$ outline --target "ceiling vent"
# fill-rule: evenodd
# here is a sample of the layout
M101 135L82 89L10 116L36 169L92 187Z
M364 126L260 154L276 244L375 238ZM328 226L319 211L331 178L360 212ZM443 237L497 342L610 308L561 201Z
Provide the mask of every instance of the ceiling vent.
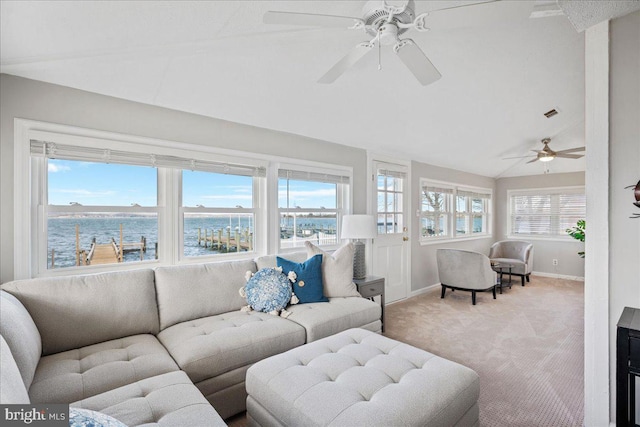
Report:
M558 114L558 111L555 109L553 109L543 114L548 118L550 118Z

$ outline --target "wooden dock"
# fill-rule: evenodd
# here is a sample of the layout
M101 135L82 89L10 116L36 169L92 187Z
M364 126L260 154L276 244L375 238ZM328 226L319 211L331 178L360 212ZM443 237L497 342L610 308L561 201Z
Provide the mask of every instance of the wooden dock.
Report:
M118 251L116 245L112 243L108 244L96 244L95 241L92 244L89 254L87 257L87 264L92 265L111 264L120 262L119 257Z
M80 247L80 239L79 226L77 223L75 228L76 234L76 249L75 253L76 257L76 266L96 265L111 264L123 262L124 253L139 251L140 255L140 260L143 261L147 248L147 243L146 238L142 236L140 242L123 242L123 227L120 223L120 230L119 243L112 237L110 243L104 244L98 244L96 238L93 238L88 252ZM55 249L51 249L51 269L55 268L56 253ZM158 255L156 242L156 247L155 255L157 260Z
M209 247L220 252L230 252L253 251L253 235L249 230L241 231L236 230L232 233L230 229L224 230L219 229L218 231L211 230L210 235L207 229L204 229L204 235L199 227L198 230L198 245L204 244L205 248Z

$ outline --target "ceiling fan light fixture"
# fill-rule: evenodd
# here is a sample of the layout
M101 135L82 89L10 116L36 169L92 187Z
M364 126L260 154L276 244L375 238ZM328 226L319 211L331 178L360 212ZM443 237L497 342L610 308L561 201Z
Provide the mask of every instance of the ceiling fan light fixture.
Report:
M552 161L555 157L556 156L550 155L543 155L541 154L538 159L539 161L543 162L547 162Z
M395 24L391 23L383 24L378 31L379 35L379 40L382 45L391 45L397 43L398 39L398 28Z

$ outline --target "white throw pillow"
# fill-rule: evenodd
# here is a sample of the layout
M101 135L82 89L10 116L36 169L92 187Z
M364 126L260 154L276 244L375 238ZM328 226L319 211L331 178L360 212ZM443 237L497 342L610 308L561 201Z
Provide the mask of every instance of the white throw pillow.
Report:
M353 264L355 248L351 242L345 244L331 254L320 249L306 240L307 257L311 257L317 254L323 254L322 271L323 277L324 295L329 298L340 297L360 297L356 286L353 282Z

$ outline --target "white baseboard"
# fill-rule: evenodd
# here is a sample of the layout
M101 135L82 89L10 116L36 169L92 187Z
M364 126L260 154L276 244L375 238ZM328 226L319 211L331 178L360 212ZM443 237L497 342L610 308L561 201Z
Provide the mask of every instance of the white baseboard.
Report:
M411 298L427 293L441 290L441 283L437 283L417 290L411 291L407 298L385 304L388 305L393 304L397 302L405 301L407 299ZM565 275L552 273L542 272L538 272L534 271L530 274L544 277L548 277L569 280L580 281L584 282L584 277Z
M440 283L436 283L438 284L431 285L414 291L412 291L408 294L406 298L400 299L396 301L386 303L385 306L394 304L399 302L406 301L407 299L415 297L419 295L439 290L440 288Z
M441 283L437 283L432 285L431 285L411 292L408 296L408 298L414 297L423 294L438 290L440 289L441 285Z
M584 277L575 276L552 273L534 271L530 274L544 277L548 277L562 279L578 281L580 281L584 282Z

